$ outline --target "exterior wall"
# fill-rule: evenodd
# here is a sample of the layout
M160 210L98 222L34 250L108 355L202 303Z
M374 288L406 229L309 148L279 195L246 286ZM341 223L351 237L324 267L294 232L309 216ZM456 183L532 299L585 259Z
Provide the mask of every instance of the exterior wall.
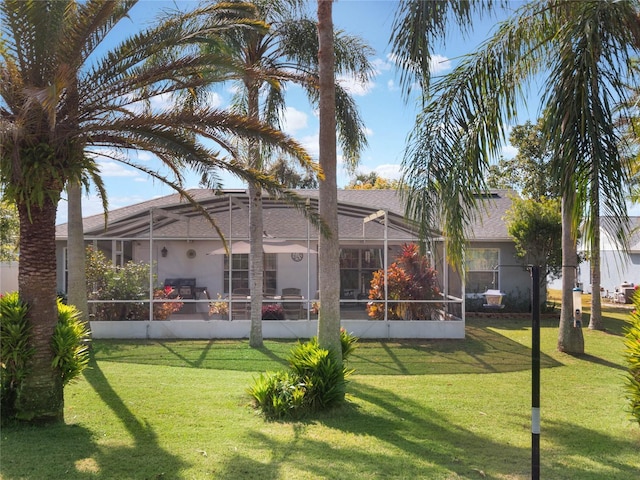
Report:
M8 292L18 291L18 278L19 262L0 262L0 294Z
M607 292L611 294L623 283L632 283L636 285L640 284L640 252L631 253L627 256L622 256L619 251L604 250L600 252L601 256L601 287ZM590 261L585 261L580 264L578 274L578 278L584 293L592 293L590 274ZM558 289L562 283L558 281Z
M154 272L157 276L158 282L162 284L166 278L196 278L196 287L206 288L211 298L216 299L218 294L224 297L224 254L207 255L211 252L222 247L222 241L202 241L166 240L158 239L153 241L155 267ZM301 294L306 298L313 298L317 289L317 254L303 255L302 261L294 262L289 253L277 254L277 290L279 294L282 288L293 287L301 288ZM134 242L134 260L149 263L149 244L147 240L143 242ZM187 255L187 250L194 250L196 255L190 259ZM163 248L167 248L167 256L163 258L161 252ZM307 285L307 270L309 266L309 285Z
M471 248L499 248L499 264L497 270L499 288L503 293L520 298L530 298L531 294L531 277L529 271L522 266L522 261L516 257L515 243L509 242L499 243L493 242L472 242ZM468 296L473 296L472 292L466 292Z
M130 321L108 322L91 322L92 337L98 339L176 339L249 338L250 321L190 320L178 321ZM342 322L343 327L360 338L437 338L462 339L465 335L465 321L362 321L352 320ZM263 338L309 338L317 334L317 321L263 321Z

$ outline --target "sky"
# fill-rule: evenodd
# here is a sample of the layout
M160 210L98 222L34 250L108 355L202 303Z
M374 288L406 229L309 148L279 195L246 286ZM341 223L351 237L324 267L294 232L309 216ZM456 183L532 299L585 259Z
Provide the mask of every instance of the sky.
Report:
M375 69L375 75L367 85L360 85L344 80L355 99L364 121L369 146L362 151L358 173L367 173L374 171L384 178L393 179L399 178L404 149L415 120L417 99L405 100L399 87L399 73L391 59L389 41L397 0L337 0L333 7L334 28L363 37L376 52L371 59ZM136 170L112 160L99 160L101 174L108 193L109 208L114 209L173 193L171 189ZM315 159L318 153L318 113L307 101L300 87L289 87L286 94L287 106L283 130L299 141ZM445 43L436 46L432 70L435 76L448 73L461 56L474 50L491 31L504 16L475 23L474 32L466 37L453 30ZM163 8L172 7L174 2L163 0L142 0L131 10L131 19L125 19L107 38L114 43L151 22ZM226 108L232 95L232 85L224 85L214 89L211 95L212 104L220 108ZM102 212L102 203L92 191L83 198L83 216ZM338 187L342 188L349 183L350 177L340 163L340 151L338 151ZM244 184L234 176L223 175L223 188L245 188ZM537 118L536 107L522 108L520 123ZM61 201L58 211L57 223L65 223L67 218L66 201ZM136 159L151 166L155 163L148 153L139 153ZM197 4L190 0L176 0L176 4L183 9ZM514 148L507 145L501 155L510 159L516 152ZM188 176L187 187L198 187L196 176ZM529 105L536 105L537 92L533 92ZM310 12L314 15L315 1L310 1ZM512 7L517 8L522 2L512 1Z

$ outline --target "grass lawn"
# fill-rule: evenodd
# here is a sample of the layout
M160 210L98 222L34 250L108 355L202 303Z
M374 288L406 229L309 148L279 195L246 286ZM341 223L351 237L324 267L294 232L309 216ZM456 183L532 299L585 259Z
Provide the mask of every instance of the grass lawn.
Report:
M469 319L466 340L428 341L362 341L349 362L356 371L348 386L348 405L335 412L301 422L267 422L251 409L245 390L260 372L281 367L293 343L285 341L266 341L263 350L252 350L246 341L174 341L152 342L95 341L92 368L65 392L65 425L42 427L4 427L1 433L0 477L4 480L23 479L369 479L525 479L530 477L531 333L530 320ZM576 357L556 352L557 320L542 320L541 429L541 477L545 479L607 480L640 478L640 427L630 419L624 397L624 368L621 329L627 310L607 308L606 333L584 330L587 355Z

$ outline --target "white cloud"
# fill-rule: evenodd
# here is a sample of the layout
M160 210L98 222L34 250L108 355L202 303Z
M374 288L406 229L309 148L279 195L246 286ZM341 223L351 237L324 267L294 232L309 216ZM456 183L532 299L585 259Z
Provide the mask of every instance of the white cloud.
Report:
M364 96L368 94L374 89L375 83L371 81L363 82L356 78L352 76L341 76L336 79L342 87L349 93L356 96Z
M391 180L395 180L400 179L401 175L401 166L398 164L382 164L377 166L373 169L380 177Z
M389 91L398 91L399 89L399 88L395 83L393 79L389 79L387 83L387 87Z
M134 170L125 167L124 165L114 161L98 161L101 177L127 177L131 178L140 177L140 173Z
M292 107L286 107L284 112L283 125L283 131L290 135L294 135L298 131L304 129L308 127L308 116L307 114Z
M374 59L371 63L375 72L378 74L384 71L388 71L392 69L394 61L388 61L392 58L389 54L386 60L379 58Z
M517 154L519 150L515 147L511 145L507 145L503 147L502 148L502 155L503 155L505 159L510 159L514 158Z
M373 130L367 127L364 127L363 130L363 134L364 132L365 136L370 137L374 136L374 134Z
M302 137L298 140L311 156L312 157L317 159L319 156L319 133L315 133L315 134Z
M438 54L434 54L430 60L430 69L432 74L438 74L451 69L451 61L446 57Z

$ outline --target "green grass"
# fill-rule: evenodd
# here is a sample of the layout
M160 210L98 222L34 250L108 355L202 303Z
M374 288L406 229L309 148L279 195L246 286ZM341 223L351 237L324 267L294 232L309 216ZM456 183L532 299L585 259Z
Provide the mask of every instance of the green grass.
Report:
M293 343L285 341L266 341L263 350L252 350L245 341L95 342L91 367L80 381L66 388L65 426L2 428L0 474L2 479L381 479L525 479L530 477L531 333L529 320L471 319L465 340L421 341L361 341L349 364L357 371L350 379L347 405L337 411L300 422L266 422L250 407L246 389L259 372L281 368ZM556 352L557 321L542 320L541 426L541 478L549 479L609 480L638 478L640 467L640 428L629 416L623 390L624 364L621 331L626 309L611 309L606 318L607 332L584 331L587 355L576 357Z

